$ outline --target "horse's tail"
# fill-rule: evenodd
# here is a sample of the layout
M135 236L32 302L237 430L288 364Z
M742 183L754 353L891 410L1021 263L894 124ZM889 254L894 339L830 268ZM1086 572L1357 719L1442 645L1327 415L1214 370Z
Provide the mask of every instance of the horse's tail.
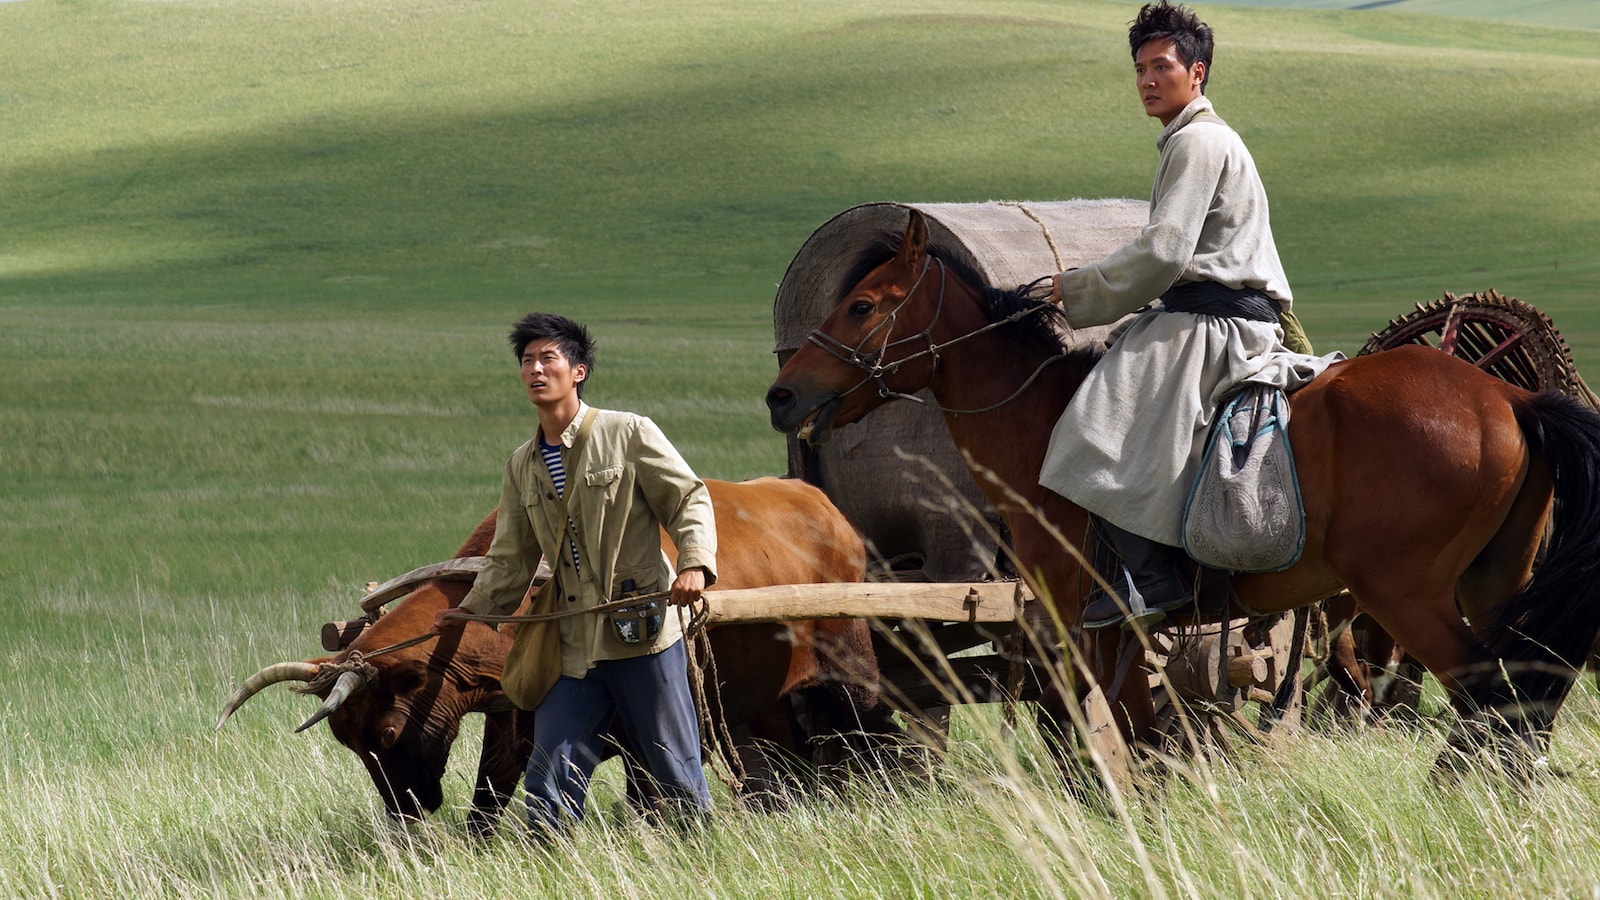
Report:
M1533 453L1544 458L1554 482L1553 521L1543 557L1525 588L1507 601L1486 635L1487 643L1502 662L1504 677L1484 700L1503 714L1517 710L1519 730L1547 731L1600 636L1600 414L1564 394L1546 392L1517 403L1517 419Z

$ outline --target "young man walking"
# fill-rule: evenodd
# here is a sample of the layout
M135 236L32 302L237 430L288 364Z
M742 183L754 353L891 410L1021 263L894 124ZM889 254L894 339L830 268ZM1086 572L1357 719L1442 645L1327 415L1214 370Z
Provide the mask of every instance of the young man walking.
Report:
M1070 403L1054 429L1039 482L1090 511L1096 538L1122 561L1112 583L1127 605L1111 593L1099 592L1086 605L1082 625L1092 629L1136 622L1148 626L1192 601L1178 577L1184 508L1219 400L1248 380L1292 390L1326 367L1327 361L1286 350L1280 317L1297 332L1290 310L1292 298L1270 228L1266 195L1249 151L1204 95L1212 62L1213 32L1190 10L1163 0L1142 6L1129 31L1136 86L1145 112L1165 126L1156 143L1160 156L1152 191L1148 224L1136 239L1097 263L1056 275L1055 293L1073 327L1111 323L1159 298L1161 302L1130 320Z
M629 413L596 409L581 401L584 386L594 367L594 343L584 326L557 314L533 313L518 321L509 335L525 389L538 414L537 434L513 453L505 469L496 528L487 563L459 608L475 614L506 614L520 605L542 556L553 570L559 610L583 610L632 594L670 590L673 605L692 604L715 578L716 531L712 504L706 488L651 419ZM686 653L677 612L662 605L643 616L615 622L594 614L560 620L562 674L536 711L534 749L525 774L530 825L537 837L562 832L581 820L590 779L615 716L619 718L641 763L660 790L670 817L696 818L711 808L701 757L698 721L688 683ZM663 528L679 553L675 572L659 545ZM435 622L435 631L462 626L446 609Z

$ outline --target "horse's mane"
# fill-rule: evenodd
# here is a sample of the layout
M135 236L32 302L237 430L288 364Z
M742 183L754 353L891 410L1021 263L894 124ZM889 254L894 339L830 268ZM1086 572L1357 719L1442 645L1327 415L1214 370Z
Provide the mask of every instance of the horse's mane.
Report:
M994 323L1018 314L1018 319L1002 329L1018 342L1050 355L1062 355L1079 360L1085 370L1103 355L1103 349L1096 347L1068 350L1062 340L1062 333L1070 329L1063 308L1049 300L1051 280L1047 277L1008 290L988 286L985 278L964 262L928 248L929 255L943 262L950 275L975 288L983 296L987 319ZM897 255L903 238L902 232L883 233L862 248L846 269L840 283L846 285L835 299L835 304L874 270Z

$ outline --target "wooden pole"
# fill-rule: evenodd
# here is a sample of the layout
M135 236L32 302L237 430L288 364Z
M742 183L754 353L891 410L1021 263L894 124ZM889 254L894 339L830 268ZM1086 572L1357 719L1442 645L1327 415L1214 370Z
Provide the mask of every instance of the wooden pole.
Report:
M744 589L710 590L704 596L708 606L709 624L765 622L806 619L857 618L909 618L956 622L1009 622L1017 618L1017 584L1009 582L984 583L841 583L806 585L784 585ZM1024 601L1032 601L1032 594L1023 592Z

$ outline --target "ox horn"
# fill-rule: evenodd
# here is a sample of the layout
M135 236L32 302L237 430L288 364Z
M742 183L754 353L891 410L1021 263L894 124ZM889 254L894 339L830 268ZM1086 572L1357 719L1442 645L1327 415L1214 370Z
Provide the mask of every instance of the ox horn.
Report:
M333 712L351 695L364 686L365 680L363 675L356 671L347 671L340 674L321 707L296 729L294 733L300 733L316 724Z
M220 714L214 729L219 730L233 713L258 692L271 685L285 681L311 681L317 674L320 668L318 664L306 662L282 662L265 667L247 679L236 692Z

